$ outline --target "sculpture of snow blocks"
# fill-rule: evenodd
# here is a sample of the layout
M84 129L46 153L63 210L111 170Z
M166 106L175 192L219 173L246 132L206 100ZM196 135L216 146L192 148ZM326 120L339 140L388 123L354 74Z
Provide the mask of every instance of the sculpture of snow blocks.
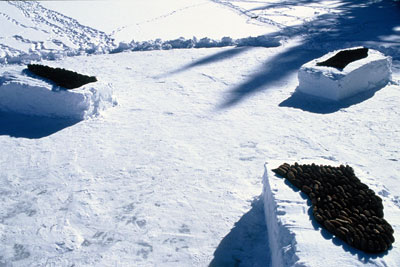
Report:
M40 116L62 118L68 118L82 120L97 116L102 111L109 107L115 106L117 102L113 95L113 88L111 84L106 83L99 81L87 84L72 90L64 90L54 91L52 85L47 82L24 75L21 70L18 69L5 72L0 74L0 111L36 116Z
M384 87L391 79L391 58L386 56L375 50L359 47L348 49L335 51L322 56L321 58L315 59L303 65L298 72L299 85L296 90L297 91L331 100L338 101L345 98L350 97L359 93L373 89L378 89ZM338 64L334 67L328 65L333 62L334 64L337 58L344 55L348 59L344 59L344 64ZM365 52L364 56L360 55Z

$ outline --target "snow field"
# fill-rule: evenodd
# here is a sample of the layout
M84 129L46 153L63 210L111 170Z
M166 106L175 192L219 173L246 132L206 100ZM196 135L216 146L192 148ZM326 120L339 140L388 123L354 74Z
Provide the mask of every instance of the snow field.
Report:
M126 1L104 1L84 2L66 1L55 4L47 1L11 2L0 2L0 21L5 25L0 30L0 64L26 64L33 61L48 60L55 60L70 56L123 52L125 50L142 51L168 49L237 46L255 46L272 47L279 46L281 38L275 35L264 36L273 31L261 25L255 25L231 11L208 1L194 0L189 1L174 0L165 5L163 1L147 3L141 3ZM97 12L86 13L88 9L93 9L94 4ZM201 14L208 13L208 18L205 22ZM122 9L124 14L118 14ZM192 27L199 24L199 28Z
M322 62L330 58L339 52L339 50L329 53L319 58L313 60L301 66L298 73L299 85L296 90L300 92L336 101L338 101L372 89L378 89L383 87L391 81L391 58L386 56L375 50L369 49L367 57L353 62L346 66L342 71L332 67L317 66L317 63Z
M34 116L17 117L0 113L0 197L3 207L0 211L0 266L110 266L134 264L140 266L267 266L281 263L314 266L333 264L372 266L399 266L397 245L384 256L374 257L358 254L315 229L307 212L306 200L266 171L262 179L263 164L280 158L279 164L293 158L299 161L328 159L333 165L347 163L356 168L357 175L383 198L386 218L399 232L400 187L398 182L400 130L398 122L399 85L394 82L352 102L322 104L311 97L299 98L293 92L298 84L297 71L304 62L334 49L363 45L377 48L398 59L398 12L389 2L362 3L367 8L357 8L358 1L324 1L316 3L285 2L285 6L279 1L213 1L225 7L228 22L239 13L247 24L262 25L262 31L249 38L227 34L226 30L238 31L230 24L213 37L214 23L197 24L207 29L204 38L187 25L187 36L178 38L185 31L166 22L188 21L188 15L196 13L197 4L204 10L211 6L202 1L168 1L167 11L162 5L142 11L152 3L143 1L133 9L124 9L122 17L106 3L82 2L78 4L100 7L91 18L84 8L75 11L67 2L53 3L1 2L0 19L7 27L0 28L0 63L11 64L43 59L55 60L46 64L97 75L106 84L111 84L120 103L114 108L105 110L96 118L66 125L36 137L25 127L26 122L42 128L49 128L48 121ZM20 67L13 65L1 81L22 90L21 83L32 89L52 89L42 81L20 77ZM257 47L166 50L172 48L207 47L237 45L236 40L244 40L244 45L273 47L268 49ZM393 81L400 81L399 63L394 60ZM135 50L144 52L68 57L84 54L99 54ZM61 13L52 12L47 5L55 5ZM131 16L132 21L123 20L134 12L141 16ZM327 258L317 262L319 252ZM111 15L104 19L97 12ZM132 42L131 32L138 33ZM209 22L223 20L218 16ZM263 194L259 200L263 180ZM20 129L17 136L13 128ZM159 26L167 26L166 32Z
M27 71L21 67L17 67L10 71L4 71L0 76L0 111L37 116L55 117L81 120L98 115L102 111L108 107L115 106L117 102L113 95L113 89L111 83L107 84L100 81L94 83L90 83L72 90L62 90L41 78L28 76Z
M272 26L268 26L246 16L238 16L236 12L223 6L207 0L173 0L166 2L162 0L154 0L150 2L142 1L95 1L96 9L96 13L91 14L85 11L93 8L93 3L82 1L78 3L73 3L73 1L64 1L61 3L57 3L45 1L41 3L44 7L54 10L71 17L86 25L102 31L107 34L117 42L130 42L134 40L138 42L144 42L150 40L155 40L159 38L165 40L174 40L182 37L186 39L191 39L195 35L198 39L207 38L219 40L223 37L229 36L233 39L238 39L250 36L260 36L274 31L278 28ZM74 5L78 11L70 8Z
M265 66L273 63L273 56L282 48L213 48L209 49L157 51L68 58L62 61L47 62L54 67L73 68L82 73L94 73L106 83L112 82L119 104L114 108L105 110L100 117L76 124L39 139L11 138L5 133L0 138L3 148L10 152L2 154L1 161L4 211L0 215L3 232L2 263L22 266L48 263L63 266L74 264L82 266L134 263L140 266L208 266L211 262L232 265L240 261L243 266L265 266L272 258L274 262L281 247L296 243L279 222L279 218L271 223L271 214L267 213L268 232L254 232L254 229L267 229L264 221L256 221L255 227L247 228L253 217L263 213L251 206L252 200L261 194L263 165L266 159L297 158L299 162L305 158L329 157L333 162L345 162L368 174L366 181L384 200L385 216L398 232L398 224L395 213L387 215L388 210L398 209L399 189L396 175L399 171L397 148L399 140L397 118L390 115L398 113L398 86L390 85L376 92L373 98L329 114L306 112L298 108L279 106L297 87L297 70L271 83L259 78L258 73L269 74ZM314 232L313 244L329 244L327 260L332 261L340 255L345 262L361 262L368 266L392 262L386 256L377 260L369 258L360 259L327 240L310 226L309 215L300 212L293 223L295 229L300 221L303 230L298 235ZM282 257L283 262L304 262L315 257L313 253L294 250L290 257ZM254 79L268 87L239 95L236 90ZM268 235L273 235L276 230L285 241L268 245ZM280 74L285 73L285 65L279 65ZM226 106L233 96L236 105ZM296 202L289 207L297 209ZM229 241L230 246L225 246L224 240ZM276 194L285 189L280 187Z

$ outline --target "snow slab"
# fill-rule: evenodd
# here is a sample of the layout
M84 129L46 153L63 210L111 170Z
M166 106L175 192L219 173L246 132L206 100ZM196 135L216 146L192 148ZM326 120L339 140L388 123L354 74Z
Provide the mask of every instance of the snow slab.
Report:
M322 62L336 55L340 50L333 51L321 57L308 62L301 67L298 73L299 85L296 90L308 94L336 101L338 101L365 91L382 88L391 80L391 67L392 63L390 58L375 50L369 49L367 57L359 60L354 61L349 64L342 70L337 69L333 67L317 66L317 63ZM360 47L349 49L345 50L352 50Z
M57 117L68 118L81 120L97 115L107 107L115 105L116 101L113 96L113 89L111 84L99 81L87 84L72 90L61 90L56 86L42 79L29 76L23 69L19 67L16 69L3 72L0 76L0 111L30 115L34 116Z
M319 223L313 217L311 203L306 195L292 185L284 178L277 175L271 171L286 162L290 164L294 164L294 160L282 161L284 160L271 160L267 162L263 180L264 185L263 190L264 207L271 251L272 262L272 266L310 266L314 267L319 266L400 266L400 246L398 242L400 238L399 228L400 224L400 210L396 207L384 204L384 217L395 229L394 236L396 240L393 244L392 248L386 252L381 254L368 254L351 247L321 227ZM300 164L311 164L311 163L335 166L339 166L341 163L322 158L310 158L297 162ZM354 169L357 176L362 182L368 185L377 193L373 185L369 184L365 178L369 176L356 167Z

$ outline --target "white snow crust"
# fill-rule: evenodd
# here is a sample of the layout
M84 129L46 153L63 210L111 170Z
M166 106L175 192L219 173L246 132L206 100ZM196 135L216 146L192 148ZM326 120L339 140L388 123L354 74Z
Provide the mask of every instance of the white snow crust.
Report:
M38 116L55 117L68 118L80 120L99 115L101 111L108 107L116 105L116 100L113 96L113 92L112 85L99 81L87 84L75 89L69 90L63 90L39 78L33 78L26 75L18 67L18 70L6 71L0 74L0 111L7 112Z
M374 256L354 249L322 228L319 224L313 217L311 203L306 195L302 193L283 178L278 176L270 170L278 167L285 162L292 164L296 161L271 160L267 162L263 180L264 185L263 196L266 220L269 231L269 239L273 262L271 266L396 266L400 265L400 246L395 242L390 250L386 253ZM390 218L389 223L396 225L400 222L400 211L396 206L386 205L384 210L385 218ZM304 159L298 164L310 164L312 163L326 165L337 166L337 162L322 158L315 158L313 159ZM355 172L362 182L368 184L366 177L369 175L356 168ZM399 240L400 234L395 232L395 239Z
M373 49L369 49L367 57L350 63L342 70L331 67L321 66L317 66L317 62L322 62L337 54L340 50L334 51L323 56L306 63L300 68L298 73L299 85L295 90L308 94L336 101L338 101L372 89L379 89L383 87L391 81L391 68L392 62L391 58ZM348 50L357 49L357 48L347 49Z

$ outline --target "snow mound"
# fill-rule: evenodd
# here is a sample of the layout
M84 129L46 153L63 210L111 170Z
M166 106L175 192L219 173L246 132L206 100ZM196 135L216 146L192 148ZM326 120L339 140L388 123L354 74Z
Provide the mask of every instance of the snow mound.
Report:
M117 103L113 96L113 90L112 85L99 81L94 83L90 83L73 90L57 90L58 88L44 80L40 80L24 75L23 71L6 71L0 77L0 111L24 114L37 116L70 118L80 120L99 115L101 111L110 106L116 105Z
M384 87L391 79L391 67L392 63L390 58L375 50L369 49L367 57L359 60L353 61L341 70L333 67L319 66L318 64L331 58L339 52L340 50L329 53L320 58L315 59L303 65L298 72L299 85L296 90L308 94L336 101L355 95L361 92ZM358 47L349 50L360 49Z
M272 170L285 162L283 161L274 160L268 162L263 178L263 196L265 213L272 259L272 266L386 266L400 266L400 250L397 244L393 242L393 246L387 253L377 254L368 254L351 247L322 228L312 216L312 211L311 204L306 195L292 185L283 178L277 176ZM316 159L302 160L302 163L309 164L313 162L317 164L330 165L338 165L338 163L325 159L318 158ZM399 210L390 206L386 206L384 210L385 214L389 214L393 217L400 216ZM358 169L354 171L361 181L365 181L365 174ZM398 235L395 230L395 239ZM393 225L397 228L397 222ZM289 162L290 165L295 162Z

